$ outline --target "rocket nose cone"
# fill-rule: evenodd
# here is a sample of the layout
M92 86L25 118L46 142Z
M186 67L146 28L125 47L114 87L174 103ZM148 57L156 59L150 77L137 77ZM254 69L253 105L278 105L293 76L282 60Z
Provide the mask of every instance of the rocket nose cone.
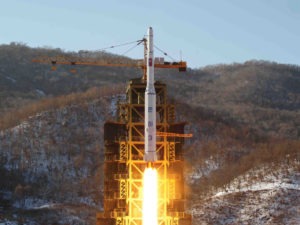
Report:
M153 34L153 30L151 26L148 28L148 35L152 35Z

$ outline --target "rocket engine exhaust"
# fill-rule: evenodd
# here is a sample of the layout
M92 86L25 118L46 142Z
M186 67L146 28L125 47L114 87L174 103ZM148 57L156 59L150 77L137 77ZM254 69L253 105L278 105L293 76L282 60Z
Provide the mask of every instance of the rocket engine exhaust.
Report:
M153 31L151 26L148 30L147 49L146 65L147 71L147 83L145 93L145 136L145 148L144 161L151 163L157 161L156 150L156 96L154 82L154 65L153 42Z

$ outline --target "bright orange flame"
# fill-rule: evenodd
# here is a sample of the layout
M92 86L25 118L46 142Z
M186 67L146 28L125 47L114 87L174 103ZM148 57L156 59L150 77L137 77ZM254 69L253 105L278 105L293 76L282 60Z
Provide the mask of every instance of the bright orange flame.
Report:
M157 210L158 212L158 187L157 182L158 184L157 177L157 172L155 169L151 168L146 168L145 173L144 171L143 188L143 225L157 225L158 223Z

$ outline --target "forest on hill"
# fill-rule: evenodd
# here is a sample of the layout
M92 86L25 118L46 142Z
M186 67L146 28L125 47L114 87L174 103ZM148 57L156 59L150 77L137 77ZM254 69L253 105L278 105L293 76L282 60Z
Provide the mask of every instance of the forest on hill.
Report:
M201 113L210 116L218 116L224 120L244 126L248 126L263 134L266 134L279 137L284 136L290 138L299 138L300 133L299 129L300 125L299 117L300 101L299 96L300 88L300 66L293 65L278 64L274 62L258 61L253 60L242 64L220 65L215 65L193 70L189 68L186 73L180 73L174 70L156 70L156 79L167 83L170 96L182 102L187 102L190 107L201 111ZM85 66L58 66L55 71L51 71L51 65L32 63L32 59L42 56L62 56L66 57L81 56L81 52L65 52L61 49L31 48L19 43L12 43L8 45L0 45L0 115L10 110L18 110L23 106L41 99L85 91L93 87L112 87L125 88L127 80L142 76L142 71L138 69L128 68ZM82 57L93 57L99 59L114 61L126 60L130 59L104 52L85 53ZM76 73L72 72L72 68L76 68Z
M59 221L63 224L92 224L95 219L94 213L101 208L102 195L103 137L103 125L105 121L115 119L117 100L123 99L129 79L142 77L142 70L130 68L95 67L77 66L75 74L72 66L58 66L53 72L50 65L32 63L32 59L41 56L51 56L62 55L66 57L81 56L83 52L65 52L61 49L41 48L31 48L21 43L12 43L8 45L0 45L0 142L1 176L6 178L0 182L0 201L6 204L0 210L6 219L31 221L35 224ZM214 197L219 190L230 190L237 184L239 190L243 189L243 184L261 181L270 174L277 179L290 179L290 184L300 184L297 173L300 173L300 67L296 65L289 65L263 61L253 60L241 64L215 65L197 69L188 69L185 74L172 70L156 70L156 79L167 84L169 101L175 104L177 120L188 122L187 131L194 134L193 138L186 141L185 149L188 204L191 210L196 206L202 205L195 214L208 223L220 223L228 212L216 205ZM239 195L235 192L233 197L218 199L239 208L242 203L241 199L252 201L253 194ZM105 60L130 60L130 59L104 52L88 52L82 57L93 57ZM282 214L269 215L269 224L279 224L283 221ZM278 194L287 199L297 196L286 191ZM209 212L210 218L202 215ZM295 213L291 213L290 218L295 218ZM280 210L291 210L285 206ZM63 223L61 218L68 218ZM86 206L84 210L78 206ZM217 215L211 213L216 210Z

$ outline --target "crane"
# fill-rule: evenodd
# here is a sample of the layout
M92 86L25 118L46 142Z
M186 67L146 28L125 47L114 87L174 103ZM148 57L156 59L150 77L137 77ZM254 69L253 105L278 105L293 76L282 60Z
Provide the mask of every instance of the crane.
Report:
M84 56L85 57L75 56L67 56L61 55L53 57L47 56L42 56L32 59L32 62L37 63L48 64L52 64L51 70L56 70L56 65L69 65L73 66L78 65L90 66L111 67L128 67L139 68L143 70L143 75L142 79L146 81L147 79L147 64L146 66L147 58L147 38L145 38L133 42L129 42L101 49L100 52L107 49L126 45L134 43L140 44L143 43L144 47L144 59L139 59L135 60L131 59L116 60L116 59L111 60L107 60L88 57ZM160 57L154 59L154 68L167 69L177 69L181 72L185 72L187 67L187 62L182 60L177 62L173 61L173 62L164 61L164 58ZM192 134L185 134L162 132L157 132L156 136L167 137L178 137L189 138L193 136ZM160 49L154 46L165 55L168 55ZM75 72L76 70L72 68L71 72Z
M136 41L138 45L142 43L144 44L144 59L132 60L131 59L119 61L113 60L108 61L106 60L93 58L76 56L62 56L64 55L52 57L48 56L42 56L32 59L32 62L37 63L48 64L52 64L52 70L56 70L56 65L73 65L71 66L80 65L92 66L115 67L130 67L139 68L143 70L143 80L147 80L146 69L146 61L147 43L147 39L143 37L143 39ZM181 72L185 72L187 67L186 61L180 61L176 62L164 61L164 58L154 58L154 68L169 69L177 69ZM113 46L109 47L110 48L121 46L122 45ZM168 55L165 52L164 55ZM75 72L72 69L71 72ZM108 48L103 48L106 49Z

